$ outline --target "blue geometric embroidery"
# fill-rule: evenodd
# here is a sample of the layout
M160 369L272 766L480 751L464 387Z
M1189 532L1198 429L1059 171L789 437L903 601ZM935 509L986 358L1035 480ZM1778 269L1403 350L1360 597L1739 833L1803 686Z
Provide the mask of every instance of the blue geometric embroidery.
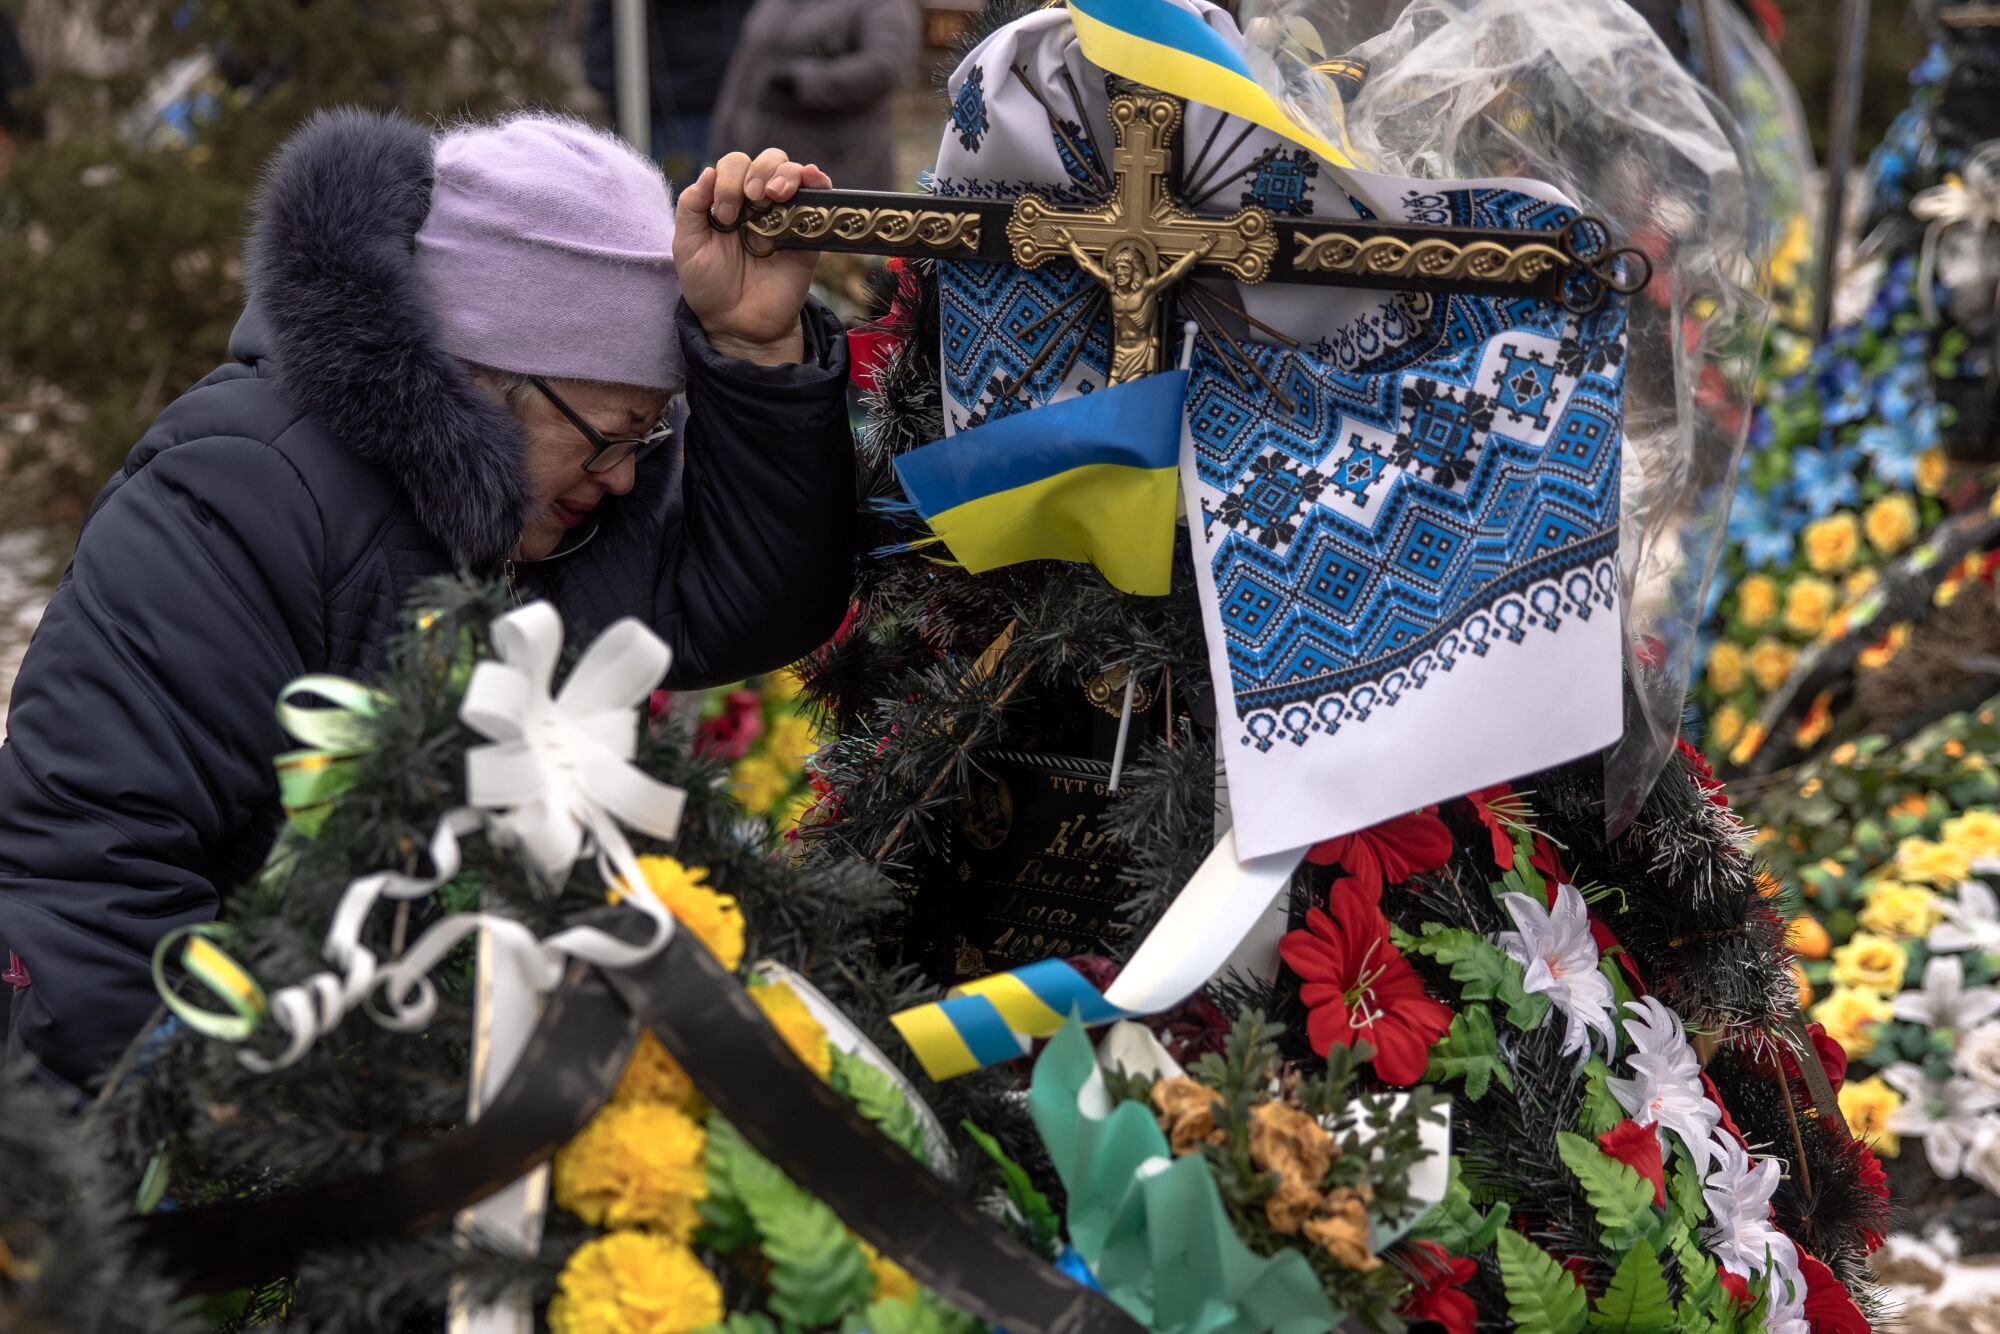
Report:
M1073 181L1092 190L1102 189L1101 182L1108 181L1110 177L1104 171L1097 151L1076 121L1059 119L1060 133L1052 126L1051 135L1058 155L1066 172Z
M977 152L990 126L983 93L983 69L975 65L968 75L952 105L950 118L958 132L959 141L966 150Z
M1259 206L1280 216L1308 216L1311 212L1312 181L1317 177L1317 161L1306 149L1278 150L1260 160L1249 188L1242 194L1240 202L1244 206Z
M1089 321L1075 319L1100 288L1071 263L1055 263L1033 270L974 262L942 262L938 265L941 337L947 393L958 404L977 405L973 418L959 425L975 424L1046 402L1076 363L1101 380L1110 367L1109 319L1102 311Z
M1276 405L1257 384L1245 388L1206 345L1196 349L1187 410L1198 482L1222 499L1204 503L1204 543L1223 620L1226 652L1246 745L1296 744L1364 720L1465 658L1616 609L1623 310L1616 301L1578 317L1547 301L1450 296L1399 340L1376 337L1370 356L1328 357L1327 342L1306 351L1245 345L1263 380L1278 387L1290 402ZM1574 211L1510 191L1463 191L1413 197L1422 220L1464 226L1561 228Z

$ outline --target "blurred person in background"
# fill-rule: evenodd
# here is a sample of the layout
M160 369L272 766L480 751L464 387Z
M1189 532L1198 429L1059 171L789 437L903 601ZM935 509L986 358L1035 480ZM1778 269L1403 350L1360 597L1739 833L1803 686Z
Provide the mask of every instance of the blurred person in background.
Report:
M919 17L914 0L756 0L749 10L716 105L714 127L715 143L765 143L782 149L795 160L817 163L844 188L886 190L899 188L893 168L893 95L915 64L919 41Z
M691 689L777 668L829 638L849 605L855 537L846 345L835 317L806 294L816 255L794 250L753 258L727 228L752 205L831 182L778 151L725 157L672 199L657 166L621 141L570 118L529 113L436 135L408 119L350 110L315 115L276 155L259 198L246 260L247 300L223 364L164 410L99 496L19 671L0 753L0 939L12 998L8 1052L32 1055L50 1082L84 1088L114 1060L155 1010L150 954L167 931L216 918L224 895L259 870L284 819L272 759L287 743L272 710L280 689L303 674L373 675L423 580L460 571L504 580L516 600L552 599L577 643L627 615L648 623L673 649L669 686ZM686 421L681 469L673 461L676 419Z
M719 93L745 18L745 0L650 0L645 4L649 101L651 105L651 151L671 178L685 178L710 160L711 144L738 141L711 139L711 124ZM582 41L585 76L615 120L617 109L617 67L613 0L590 0Z

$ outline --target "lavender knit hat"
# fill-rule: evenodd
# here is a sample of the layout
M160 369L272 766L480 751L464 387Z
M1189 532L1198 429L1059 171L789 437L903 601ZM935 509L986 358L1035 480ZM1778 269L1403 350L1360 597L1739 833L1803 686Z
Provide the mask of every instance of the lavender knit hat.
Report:
M527 112L496 123L458 128L437 140L431 209L415 236L415 268L442 329L443 346L452 355L497 370L679 391L686 381L675 316L680 289L672 254L675 221L668 186L656 166L622 141L572 118Z

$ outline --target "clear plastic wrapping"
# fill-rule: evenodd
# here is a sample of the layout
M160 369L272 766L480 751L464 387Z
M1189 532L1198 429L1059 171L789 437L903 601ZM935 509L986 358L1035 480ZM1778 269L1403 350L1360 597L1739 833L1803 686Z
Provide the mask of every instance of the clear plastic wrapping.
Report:
M1554 184L1652 259L1655 279L1630 303L1621 553L1629 680L1634 684L1627 731L1606 762L1606 805L1615 826L1634 814L1676 740L1707 587L1719 554L1733 479L1749 424L1752 383L1769 306L1764 290L1769 234L1758 177L1730 117L1622 0L1416 0L1401 9L1371 0L1245 0L1244 31L1270 59L1255 62L1260 77L1296 104L1304 100L1315 48L1366 62L1365 83L1345 109L1344 130L1362 164L1373 170L1441 180L1525 176Z

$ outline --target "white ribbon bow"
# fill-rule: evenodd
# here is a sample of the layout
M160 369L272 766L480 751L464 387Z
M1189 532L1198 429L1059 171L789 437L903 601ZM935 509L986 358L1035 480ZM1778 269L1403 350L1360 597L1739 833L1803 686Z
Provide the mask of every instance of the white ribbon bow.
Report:
M2000 226L2000 142L1990 142L1971 155L1958 179L1925 189L1911 198L1909 208L1912 216L1928 223L1921 247L1917 280L1920 305L1926 321L1934 326L1941 320L1933 292L1936 274L1937 254L1943 233L1955 225L1977 226L1981 231Z
M484 927L494 946L537 991L551 990L561 978L565 957L626 968L651 957L671 939L675 921L647 884L620 824L665 840L675 836L686 794L634 768L641 708L670 665L671 651L650 629L630 617L613 625L585 652L558 693L550 694L562 641L561 617L547 601L537 601L496 619L491 633L499 658L476 665L460 709L460 720L492 742L467 751L467 806L441 817L428 846L435 873L423 878L382 871L352 880L337 907L322 953L336 969L279 991L270 998L273 1018L291 1037L285 1050L269 1061L248 1050L240 1057L249 1068L266 1073L292 1064L357 1006L366 1005L377 1022L398 1031L419 1031L436 1013L436 993L427 975L461 940ZM401 957L384 967L360 940L361 929L379 898L414 899L429 894L456 876L460 866L459 836L483 825L496 844L518 847L557 888L580 857L594 853L606 886L621 882L625 900L653 919L652 938L637 945L588 927L569 927L541 940L516 919L487 913L456 913L433 924Z

